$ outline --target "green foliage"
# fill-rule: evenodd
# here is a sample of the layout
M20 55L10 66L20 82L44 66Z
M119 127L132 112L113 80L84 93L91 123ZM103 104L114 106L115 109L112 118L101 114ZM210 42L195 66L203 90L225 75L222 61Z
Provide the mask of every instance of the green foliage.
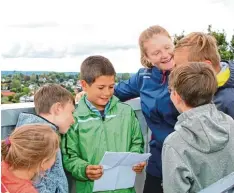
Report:
M213 30L211 25L209 25L207 30L209 34L210 34L215 37L215 38L217 42L218 50L221 57L221 59L228 60L233 60L234 58L234 33L230 42L227 41L227 39L226 33L223 29L222 31L218 30L217 31ZM174 44L176 45L179 40L185 36L184 31L182 33L178 35L176 33L174 36Z
M217 31L212 30L212 26L210 24L208 27L208 33L215 37L215 40L216 38L219 53L222 59L228 60L233 59L234 55L233 54L232 48L231 50L232 41L230 42L231 43L227 42L226 38L226 34L224 30L220 31L219 30Z
M122 80L126 80L130 79L130 74L128 73L123 73L122 76Z
M178 35L176 34L174 35L174 39L173 42L174 40L174 45L176 45L178 41L184 37L185 35L184 36L184 31L182 31L182 33Z
M24 81L30 81L30 76L25 75L24 77Z
M37 80L37 76L34 74L33 73L30 77L30 81L32 82L36 82Z
M11 83L11 88L16 88L14 89L19 90L21 86L21 81L17 79L13 79L13 81Z
M13 88L9 91L13 92L17 92L17 89L15 88Z
M22 92L26 95L28 95L30 93L30 89L28 87L24 87L23 89L22 87Z
M8 96L8 101L13 101L11 100L15 97L11 96Z

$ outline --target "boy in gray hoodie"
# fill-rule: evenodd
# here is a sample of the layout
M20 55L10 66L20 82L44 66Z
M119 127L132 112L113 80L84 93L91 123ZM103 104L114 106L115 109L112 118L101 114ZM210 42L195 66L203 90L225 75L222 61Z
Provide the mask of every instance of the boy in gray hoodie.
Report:
M217 80L214 71L207 64L194 62L187 64L181 65L175 68L171 73L169 79L169 90L171 99L178 111L181 113L175 126L175 131L167 137L164 143L162 153L163 175L163 185L164 193L193 193L201 190L234 171L234 155L233 151L234 145L234 120L229 116L218 110L211 102L217 88Z
M54 130L61 134L65 134L74 122L73 113L75 109L75 102L73 97L71 93L67 90L61 86L57 84L45 84L35 93L34 98L34 102L36 114L22 113L19 116L16 128L17 127L27 124L31 124L38 123L47 124ZM61 152L60 149L57 153L57 155L55 163L50 170L46 171L42 178L34 184L39 193L68 193L68 184L66 176L63 168L62 161Z

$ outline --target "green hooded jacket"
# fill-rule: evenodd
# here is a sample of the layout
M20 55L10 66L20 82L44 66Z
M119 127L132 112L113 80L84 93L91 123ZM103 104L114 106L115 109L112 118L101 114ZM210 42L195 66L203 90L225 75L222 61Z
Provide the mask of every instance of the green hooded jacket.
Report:
M89 165L98 165L106 151L117 152L131 152L144 153L144 142L139 122L138 121L133 110L129 105L122 103L114 96L111 99L105 110L104 117L91 105L87 101L85 95L80 101L78 106L74 112L75 122L69 130L62 138L62 148L64 166L67 171L69 171L76 180L76 193L92 193L94 182L88 179L86 175L86 167ZM133 187L128 189L124 189L112 191L105 191L105 193L134 193L135 191Z

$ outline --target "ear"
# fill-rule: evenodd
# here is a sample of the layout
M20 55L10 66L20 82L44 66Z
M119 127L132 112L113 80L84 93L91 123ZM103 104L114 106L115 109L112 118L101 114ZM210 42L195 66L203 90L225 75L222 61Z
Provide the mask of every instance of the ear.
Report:
M177 104L181 104L181 102L183 102L182 98L180 96L177 92L178 91L173 91L173 93L175 97L175 99Z
M48 169L45 168L45 164L47 160L45 159L41 162L40 167L40 171L46 171Z
M60 112L63 107L61 103L59 102L55 102L57 103L54 103L51 107L50 111L51 113L56 115L60 113Z
M212 65L211 61L207 60L205 60L204 63L211 65Z
M80 81L83 91L87 91L88 87L89 87L88 83L84 80L82 80Z

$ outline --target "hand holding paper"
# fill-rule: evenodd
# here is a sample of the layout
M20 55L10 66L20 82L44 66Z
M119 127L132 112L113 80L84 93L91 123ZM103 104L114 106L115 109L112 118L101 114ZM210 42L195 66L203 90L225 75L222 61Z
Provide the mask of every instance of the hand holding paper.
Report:
M102 166L98 165L89 165L88 167L87 165L86 172L86 176L91 180L96 180L100 178L103 174L103 170Z
M102 191L114 190L119 189L125 189L133 187L135 182L136 172L139 173L141 172L146 164L145 161L152 155L149 153L142 154L127 152L106 152L102 159L100 163L103 167L104 173L99 180L95 180L94 185L93 192Z
M133 171L134 171L138 174L142 172L146 164L146 162L142 162L134 166L133 167Z

